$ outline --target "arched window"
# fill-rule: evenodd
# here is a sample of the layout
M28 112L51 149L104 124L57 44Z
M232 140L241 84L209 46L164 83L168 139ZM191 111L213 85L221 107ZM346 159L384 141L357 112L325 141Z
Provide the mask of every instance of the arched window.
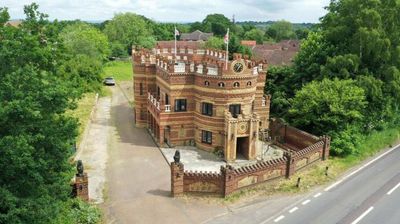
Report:
M251 81L248 81L247 84L247 86L252 86L252 85Z
M233 85L233 87L239 87L240 86L239 82L235 82Z
M218 83L218 86L222 88L223 87L225 87L225 84L223 82L219 82L221 83Z
M209 86L210 85L209 81L205 81L204 84L205 86Z

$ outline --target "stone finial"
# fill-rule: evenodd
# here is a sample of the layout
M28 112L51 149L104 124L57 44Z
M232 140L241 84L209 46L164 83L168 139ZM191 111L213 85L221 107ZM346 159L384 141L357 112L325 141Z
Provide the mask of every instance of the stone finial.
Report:
M181 151L177 150L176 151L173 158L174 158L174 161L176 164L180 163L180 152Z

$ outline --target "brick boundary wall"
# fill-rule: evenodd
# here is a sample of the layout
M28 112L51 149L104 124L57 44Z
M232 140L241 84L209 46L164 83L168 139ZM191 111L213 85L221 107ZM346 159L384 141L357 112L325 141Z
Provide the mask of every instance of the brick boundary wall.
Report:
M274 180L282 177L289 178L296 172L318 161L327 159L329 155L330 143L330 137L326 136L316 137L294 128L288 126L285 128L291 132L288 138L293 138L287 143L276 142L275 144L285 150L284 156L278 159L261 162L251 165L235 169L231 166L221 166L220 173L184 171L184 164L171 162L171 192L173 197L181 195L185 193L196 194L205 194L218 195L224 197L228 196L238 190L254 186L258 184ZM306 146L302 148L294 148L299 145ZM304 145L306 141L309 145ZM311 139L314 142L310 143Z

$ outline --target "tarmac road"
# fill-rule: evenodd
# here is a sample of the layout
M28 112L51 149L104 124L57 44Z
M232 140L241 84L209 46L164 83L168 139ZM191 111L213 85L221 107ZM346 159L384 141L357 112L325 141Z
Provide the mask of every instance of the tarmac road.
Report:
M400 224L400 146L397 147L387 151L379 157L368 162L356 170L326 188L303 200L284 211L268 219L260 223L321 223L325 224L336 223L369 223L374 224L378 223L393 224Z

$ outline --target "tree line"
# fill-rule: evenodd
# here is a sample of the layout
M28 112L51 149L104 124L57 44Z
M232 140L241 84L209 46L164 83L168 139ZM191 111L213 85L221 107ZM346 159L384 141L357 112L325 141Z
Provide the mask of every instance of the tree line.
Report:
M266 88L266 92L272 95L271 111L275 116L284 117L287 122L317 135L328 134L332 137L332 153L339 156L356 155L363 152L358 151L358 147L369 134L398 126L400 122L399 108L400 104L400 44L400 23L398 19L400 14L400 2L393 0L333 0L327 8L328 12L322 19L317 29L313 32L302 42L301 49L294 62L294 66L270 68Z
M101 216L97 209L70 196L71 190L70 182L75 171L70 159L74 152L73 147L77 133L78 122L64 112L76 108L76 102L84 92L91 91L98 88L101 63L108 54L107 49L99 47L109 42L104 38L97 38L98 33L84 24L75 24L77 30L58 22L49 22L46 15L38 11L38 4L32 4L24 7L26 18L19 27L5 26L10 17L6 8L0 8L0 171L0 223L97 223ZM73 41L76 37L80 41Z

